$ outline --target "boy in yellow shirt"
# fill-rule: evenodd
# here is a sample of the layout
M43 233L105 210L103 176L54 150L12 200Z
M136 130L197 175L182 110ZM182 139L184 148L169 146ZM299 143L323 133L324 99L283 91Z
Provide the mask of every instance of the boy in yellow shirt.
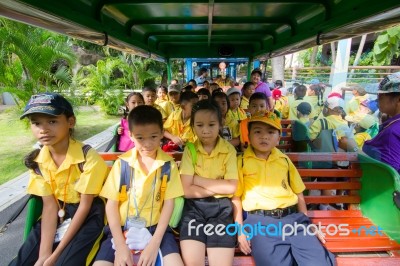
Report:
M106 212L109 225L104 230L106 239L102 243L94 266L134 265L131 250L142 250L137 265L154 265L160 249L162 255L163 265L183 265L177 244L172 233L167 227L174 208L174 198L184 195L177 166L172 157L163 152L159 147L163 134L162 114L153 107L143 105L135 108L129 113L128 118L130 133L136 147L121 155L114 164L103 188L100 195L108 199L106 206ZM165 191L161 191L162 175L162 170L168 162L170 172ZM130 183L123 178L128 170Z
M156 90L152 88L148 87L144 87L142 90L142 94L145 102L145 105L147 105L151 106L155 108L159 111L161 112L163 121L165 121L167 118L167 114L161 106L155 103L157 98Z
M335 257L323 247L315 235L304 231L310 225L303 193L305 186L297 170L289 158L276 148L279 142L282 128L280 119L273 113L269 112L262 116L253 116L248 122L250 145L238 159L239 181L237 190L232 200L234 207L234 214L235 222L239 226L238 235L239 248L246 254L251 253L257 265L291 265L295 262L299 265L335 265ZM258 232L250 235L249 227L253 229L257 226ZM242 209L248 212L247 218L243 222ZM288 234L285 229L293 229L292 233ZM245 224L246 231L242 230Z

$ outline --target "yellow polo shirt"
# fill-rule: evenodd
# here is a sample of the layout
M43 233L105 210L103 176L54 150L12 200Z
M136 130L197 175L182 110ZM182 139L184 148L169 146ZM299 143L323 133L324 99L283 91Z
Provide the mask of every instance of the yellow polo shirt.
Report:
M27 189L27 193L40 196L48 196L54 194L56 198L67 203L80 203L80 194L92 194L97 196L100 192L108 171L107 165L94 148L89 150L86 156L86 161L83 167L83 172L80 171L78 164L85 161L85 158L82 149L83 144L70 138L67 154L62 164L58 168L52 158L48 147L44 146L34 161L38 163L42 176L38 175L32 170L30 170L30 177Z
M225 120L224 127L225 127L229 128L231 135L232 138L236 138L240 136L240 132L239 123L236 117L232 116L228 116L228 112L226 116L225 115Z
M236 157L236 150L229 142L218 136L218 140L216 146L210 155L205 150L198 139L194 144L197 155L197 161L195 167L193 167L192 158L190 151L187 147L184 150L180 166L180 174L192 176L195 174L205 178L216 179L223 177L223 179L229 179L238 180L238 175ZM217 198L224 197L232 197L232 195L213 195Z
M249 99L244 96L242 96L241 99L240 108L244 109L242 110L247 110L248 108L249 103Z
M348 126L348 122L345 120L339 115L330 115L325 117L323 117L327 120L328 128L328 129L332 129L335 130L337 137L338 140L344 136L345 136L345 132L350 130ZM310 127L310 139L313 140L317 138L321 131L321 124L320 120L323 119L324 118L319 118L319 119L315 120L311 126Z
M186 143L187 141L192 142L194 142L197 138L192 129L190 125L190 119L188 120L183 124L182 119L182 111L183 111L180 107L179 109L173 112L172 113L167 119L164 123L164 129L170 133L176 136L178 136Z
M245 112L242 108L239 107L236 112L233 112L230 108L227 112L226 117L227 120L236 120L239 124L239 121L241 121L248 118Z
M119 201L119 209L121 225L125 224L127 217L127 213L134 216L136 213L133 196L133 182L131 177L132 184L126 193L120 193L121 160L127 161L134 171L136 198L141 217L147 220L146 226L154 225L158 223L162 207L162 202L160 202L160 192L162 179L161 174L161 168L166 161L171 161L170 179L167 183L164 200L171 199L184 195L177 166L172 157L165 153L159 148L157 152L157 157L147 175L145 174L138 161L138 156L136 147L120 156L115 162L100 194L101 196L115 201ZM153 192L153 183L156 178L156 181Z
M355 115L359 109L360 103L368 99L368 95L367 94L363 96L355 96L347 103L345 107L346 113L348 115Z
M156 100L156 104L158 105L165 111L166 117L170 117L169 116L174 110L174 108L171 102L167 100L163 100L165 101L159 101L157 102Z
M294 100L291 104L290 102L289 109L289 120L298 120L297 115L297 107L300 103L305 102L309 102L305 99L301 100ZM311 109L311 115L314 111L312 105L310 104L312 108Z
M289 104L288 99L286 96L282 96L277 100L275 100L275 104L274 109L280 112L282 116L282 119L287 119L289 116Z
M305 96L304 98L312 107L312 111L309 117L312 118L318 117L321 112L322 112L323 106L319 106L318 104L319 104L318 100L318 96L312 95L314 96Z
M366 141L371 139L371 136L366 132L362 132L355 134L354 139L360 151L361 149L362 151L362 148L365 142Z
M163 120L167 118L168 117L167 114L161 106L157 104L154 104L153 107L160 111L162 115L162 118Z
M264 210L269 210L288 207L298 203L298 198L296 194L304 192L305 186L296 168L287 156L285 155L276 148L273 149L267 160L257 157L250 145L244 153L237 160L239 172L239 178L238 187L235 196L241 197L243 208L246 212L259 209ZM290 177L290 187L288 183L288 172Z

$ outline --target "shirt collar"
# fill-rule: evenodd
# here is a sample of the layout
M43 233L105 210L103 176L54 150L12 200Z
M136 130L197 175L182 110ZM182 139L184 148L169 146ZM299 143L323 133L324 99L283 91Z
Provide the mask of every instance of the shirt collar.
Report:
M56 170L61 171L65 169L63 168L68 168L73 164L78 164L85 161L84 155L82 149L82 144L79 142L75 140L71 139L69 139L69 144L66 156L61 166ZM48 146L43 146L39 154L35 159L34 161L35 161L40 164L44 164L46 162L53 161Z
M213 157L218 155L218 153L229 153L229 150L226 142L223 138L219 136L215 148L214 148L209 156L209 157ZM208 154L204 149L199 139L197 139L195 143L195 146L197 151L206 155L208 155Z
M134 148L119 156L121 160L127 161L130 166L135 169L141 169L138 159L138 152L136 148ZM155 171L159 168L164 165L166 161L171 161L174 159L173 158L164 152L163 152L161 148L157 148L157 154L156 159L153 164L152 167L149 171L149 173L151 173Z
M271 150L271 152L267 160L268 161L272 161L276 160L280 158L285 158L286 156L279 150L275 147ZM253 149L251 145L244 151L243 158L253 158L259 160L266 160L256 156Z
M388 119L383 123L380 125L379 130L380 131L381 131L385 128L390 124L394 122L395 120L400 119L400 114L396 115Z

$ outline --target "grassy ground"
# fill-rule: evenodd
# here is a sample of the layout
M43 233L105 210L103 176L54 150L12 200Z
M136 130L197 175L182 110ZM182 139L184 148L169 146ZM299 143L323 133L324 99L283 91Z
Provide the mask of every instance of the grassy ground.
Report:
M0 112L0 185L18 176L27 170L23 164L23 158L28 152L32 150L32 145L36 142L31 133L26 120L20 121L18 117L19 113L12 109L8 109ZM104 130L119 121L120 117L111 117L103 115L97 108L85 107L76 109L77 121L77 125L75 128L75 138L82 141Z

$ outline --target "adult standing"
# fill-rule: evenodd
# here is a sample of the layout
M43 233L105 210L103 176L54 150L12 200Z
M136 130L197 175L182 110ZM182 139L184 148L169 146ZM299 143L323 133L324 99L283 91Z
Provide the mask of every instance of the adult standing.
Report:
M390 165L400 173L400 160L398 156L400 152L400 72L399 72L386 76L379 84L378 97L378 103L380 112L387 114L389 118L385 122L380 125L379 132L377 136L371 140L364 142L363 150L367 155Z
M198 76L195 80L197 84L197 85L202 86L205 81L207 80L208 74L208 70L205 68L200 68L200 70L198 72Z
M251 81L254 83L255 87L255 92L259 92L263 93L267 96L267 100L269 112L274 110L274 102L272 98L272 94L270 89L267 83L263 82L262 81L262 72L258 67L251 72Z

